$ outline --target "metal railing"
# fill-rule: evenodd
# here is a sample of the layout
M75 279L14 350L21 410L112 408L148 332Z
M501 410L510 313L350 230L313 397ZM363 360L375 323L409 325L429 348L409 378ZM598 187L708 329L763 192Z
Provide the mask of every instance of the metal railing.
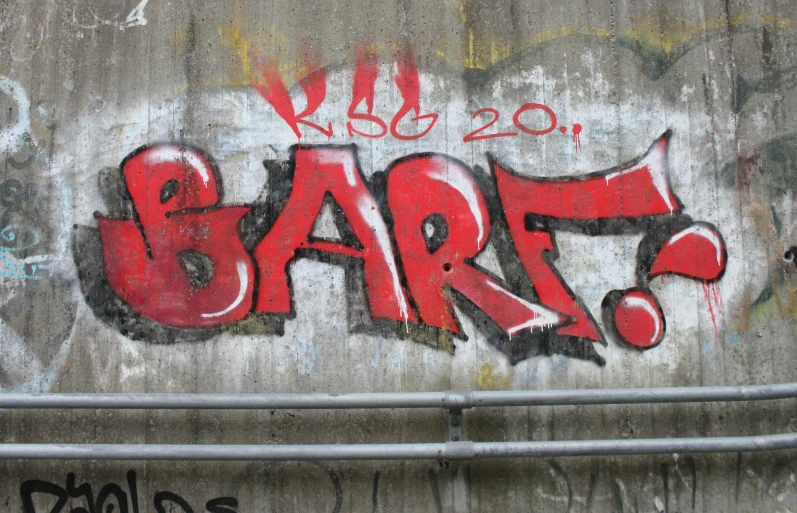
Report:
M493 458L688 453L764 451L797 448L797 433L754 436L604 440L491 442L464 441L462 410L479 407L633 404L704 402L754 401L797 398L797 382L776 385L578 390L438 392L403 393L293 394L0 394L0 409L242 409L354 409L445 408L448 412L448 441L439 443L301 445L58 444L0 444L0 459L175 460L317 460L466 459Z

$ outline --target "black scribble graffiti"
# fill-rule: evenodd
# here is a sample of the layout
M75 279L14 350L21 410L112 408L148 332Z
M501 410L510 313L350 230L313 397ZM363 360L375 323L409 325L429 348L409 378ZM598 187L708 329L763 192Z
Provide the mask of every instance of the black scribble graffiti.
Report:
M131 470L126 473L127 491L117 484L112 482L104 485L95 498L91 484L85 483L77 485L76 475L72 472L66 476L65 488L46 481L36 479L24 481L20 486L20 493L24 513L36 513L34 495L39 494L49 495L57 499L49 513L62 513L69 499L84 499L87 508L80 507L71 509L71 513L136 513L140 513L136 473ZM152 504L157 513L173 512L176 505L184 513L194 513L194 509L187 500L174 492L161 491L154 494ZM237 499L233 497L217 497L206 502L205 508L208 513L236 513L238 505ZM173 506L166 506L170 502Z

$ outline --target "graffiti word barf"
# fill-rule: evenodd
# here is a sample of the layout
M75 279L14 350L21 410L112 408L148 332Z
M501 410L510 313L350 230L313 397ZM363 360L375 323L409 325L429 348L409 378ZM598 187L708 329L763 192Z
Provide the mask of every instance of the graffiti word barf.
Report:
M289 163L265 163L286 175L270 185L267 205L220 206L221 188L217 169L211 157L192 147L164 144L144 147L132 153L121 164L122 176L134 209L134 218L112 219L97 214L107 280L113 292L140 314L160 324L184 328L210 327L240 321L253 311L287 316L293 313L289 266L296 258L312 256L358 269L372 320L393 321L408 331L410 324L437 328L464 338L453 308L455 303L487 319L486 326L508 341L517 336L555 336L606 344L600 328L555 269L555 230L573 231L595 236L634 232L645 233L637 254L637 287L607 294L602 306L607 328L619 339L640 348L651 348L662 340L666 327L662 310L647 284L658 275L675 274L708 283L721 279L727 258L724 240L715 227L685 216L667 178L668 131L654 143L643 157L625 166L587 175L555 179L522 177L488 155L491 181L459 161L439 153L412 154L395 161L368 184L362 173L354 146L294 146ZM510 285L475 264L473 259L485 249L497 225L507 234L497 251L502 262L517 262ZM313 236L315 223L326 203L334 207L340 239L326 239ZM524 289L517 276L522 274L531 286Z
M74 513L112 513L116 504L120 513L139 513L139 506L136 473L130 469L127 473L128 492L116 483L109 483L102 487L95 497L91 485L86 483L76 486L76 474L68 473L66 480L66 488L41 480L27 480L20 485L20 492L24 513L36 513L34 494L50 495L56 498L56 504L50 509L50 513L61 513L69 500L84 500L86 507L76 507L68 509ZM194 510L188 502L178 494L167 491L160 491L153 496L153 505L157 513L165 513L170 502L169 511L175 511L175 507L181 508L184 513L194 513ZM235 513L239 503L235 497L217 497L206 502L205 508L208 513Z

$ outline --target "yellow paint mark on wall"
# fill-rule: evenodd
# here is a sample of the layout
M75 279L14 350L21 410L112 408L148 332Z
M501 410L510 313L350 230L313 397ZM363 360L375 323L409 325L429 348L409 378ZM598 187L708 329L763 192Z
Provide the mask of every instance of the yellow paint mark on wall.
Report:
M623 31L622 36L638 42L650 49L656 51L662 51L668 54L676 53L694 37L716 30L726 28L729 23L731 27L737 27L743 25L747 18L743 15L732 16L729 21L724 18L716 18L704 21L705 23L689 26L682 20L675 20L663 17L658 12L637 21L631 28Z
M218 32L223 42L229 45L234 51L238 57L241 64L243 73L246 78L252 74L249 54L251 43L250 39L243 36L240 26L222 26L218 28Z
M173 34L173 42L178 55L184 55L185 51L188 41L188 37L179 24L177 24L174 29Z
M792 29L797 28L797 19L793 19L781 17L771 14L759 14L757 18L758 23L763 26L774 26L780 29Z
M673 56L678 54L696 37L727 29L728 25L735 28L744 27L754 29L763 26L772 26L785 30L797 30L797 19L761 14L752 21L743 15L710 19L697 24L687 25L687 20L671 19L657 12L635 21L632 26L617 34L618 39L637 44L641 50L653 53L662 53ZM487 70L516 53L547 42L579 35L607 39L613 35L609 29L601 27L590 27L576 28L564 26L536 33L513 44L495 31L472 24L467 29L465 45L460 51L453 51L452 46L457 43L451 40L442 40L436 51L437 56L449 62L462 65L466 68ZM292 56L286 59L282 54L289 45L287 36L281 33L275 25L255 35L246 33L238 23L218 27L219 36L235 53L240 61L243 78L240 83L251 83L254 74L256 79L258 64L252 60L259 56L267 56L274 61L287 81L301 73L302 63L298 56ZM473 0L446 0L446 6L464 23L468 23ZM179 48L180 34L175 30L175 43ZM379 53L391 50L379 47ZM344 51L344 56L351 52L353 48Z
M301 76L303 64L297 55L287 59L278 57L283 48L288 48L288 41L286 36L277 30L275 25L259 35L248 34L241 29L240 25L233 24L220 26L217 29L223 44L229 46L236 54L240 63L244 80L232 82L251 83L260 79L260 74L258 67L262 64L259 59L269 59L278 66L287 87L291 87L296 82L294 77Z
M734 28L742 27L755 28L762 26L773 26L783 30L797 29L797 20L770 15L759 15L753 24L745 15L735 15L728 19L723 17L710 19L696 25L687 25L685 20L674 20L655 13L638 20L629 28L620 32L617 37L638 43L642 49L653 52L662 52L669 55L678 54L693 38L726 29L729 25ZM461 59L465 68L486 70L515 53L540 44L576 35L584 35L608 39L612 35L609 29L597 27L574 28L563 26L534 34L514 45L508 42L500 35L476 28L468 28L466 49ZM447 58L453 53L448 48L451 43L446 41L436 51L437 55L456 64L456 59Z
M476 377L476 384L478 389L487 390L500 390L507 389L511 378L507 375L497 373L489 364L485 363L480 368Z
M468 51L464 61L464 67L471 69L486 69L490 66L507 58L514 53L513 47L500 37L493 37L471 26L468 31Z

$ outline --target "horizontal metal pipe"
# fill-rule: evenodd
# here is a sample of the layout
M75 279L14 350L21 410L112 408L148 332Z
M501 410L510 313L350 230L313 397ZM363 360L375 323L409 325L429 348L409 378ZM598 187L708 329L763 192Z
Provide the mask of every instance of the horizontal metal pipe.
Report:
M227 461L348 460L466 459L625 455L764 451L797 448L797 434L762 435L764 436L661 439L528 442L464 442L400 444L323 445L197 445L123 444L0 444L0 459L123 460L223 460Z
M188 393L96 393L30 394L14 393L0 394L0 408L50 409L55 408L80 409L280 409L322 409L439 408L445 405L445 392L423 392L421 393L359 393L337 394L310 393L280 394L210 394Z
M453 392L312 394L228 394L96 393L34 394L7 393L0 395L0 408L139 409L325 409L436 408L447 406L446 397L455 396L463 400L459 403L462 407L478 407L660 403L727 401L747 401L797 398L797 382L771 385L605 389Z
M749 401L797 398L797 382L771 385L737 386L675 387L612 389L517 391L483 391L473 392L473 406L518 406L628 404L697 402Z
M549 457L568 456L635 455L654 454L693 453L746 452L780 450L797 448L797 433L754 436L686 438L675 438L624 440L551 441L547 442L500 442L476 443L474 449L476 458Z
M373 444L351 445L177 445L153 444L0 444L0 459L52 459L75 460L204 460L227 461L293 461L316 460L399 460L444 458L446 453L446 443L426 444Z

